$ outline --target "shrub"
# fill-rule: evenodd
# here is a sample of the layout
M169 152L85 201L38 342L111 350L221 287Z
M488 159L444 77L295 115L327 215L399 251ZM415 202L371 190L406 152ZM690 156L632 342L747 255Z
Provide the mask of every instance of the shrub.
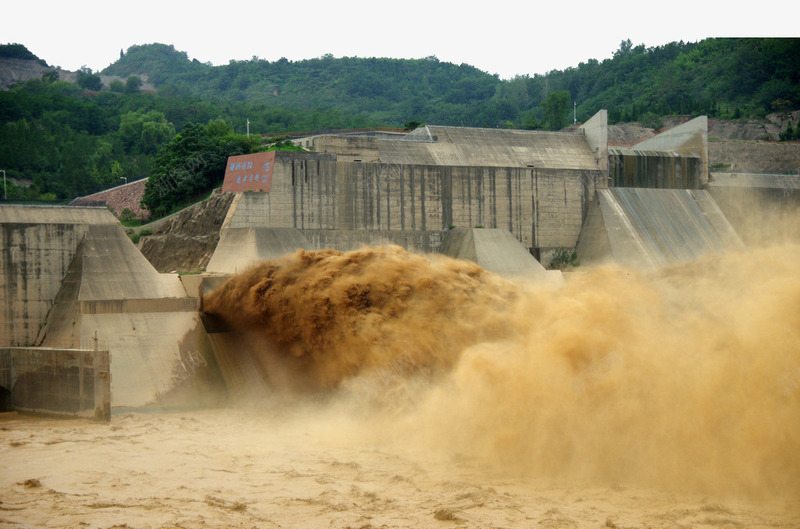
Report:
M567 248L562 248L555 251L549 266L550 269L563 269L569 267L574 267L579 265L577 258L577 254L575 250L571 250Z
M132 210L128 208L124 208L121 213L119 217L120 221L130 221L135 219L135 215Z

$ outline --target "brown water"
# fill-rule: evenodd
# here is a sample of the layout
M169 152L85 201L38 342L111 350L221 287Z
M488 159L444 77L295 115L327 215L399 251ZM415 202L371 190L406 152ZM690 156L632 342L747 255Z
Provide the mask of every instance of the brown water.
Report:
M800 300L799 247L788 246L715 256L649 274L613 267L571 273L562 287L513 284L465 262L411 255L397 248L339 252L300 253L242 274L204 301L206 306L263 347L255 351L284 378L263 380L265 392L219 409L152 415L114 415L110 426L0 414L0 527L172 528L247 527L505 527L800 528Z
M302 380L302 389L337 388L341 413L368 413L363 431L436 451L479 457L488 474L543 477L599 485L618 483L704 493L734 493L757 497L786 493L800 498L800 299L799 248L787 246L714 256L649 274L614 267L572 273L563 287L512 284L466 262L412 255L393 247L348 252L302 252L278 262L265 263L237 277L205 299L205 311L221 315L237 327L262 334L270 345L262 351L292 365L292 375Z

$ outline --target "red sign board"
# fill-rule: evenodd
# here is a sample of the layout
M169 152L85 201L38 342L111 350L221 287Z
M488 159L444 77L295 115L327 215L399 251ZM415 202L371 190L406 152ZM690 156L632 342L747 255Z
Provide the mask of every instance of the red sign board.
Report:
M269 151L245 155L233 156L229 157L223 182L222 191L229 192L254 191L269 192L271 187L274 162L275 158L275 151Z

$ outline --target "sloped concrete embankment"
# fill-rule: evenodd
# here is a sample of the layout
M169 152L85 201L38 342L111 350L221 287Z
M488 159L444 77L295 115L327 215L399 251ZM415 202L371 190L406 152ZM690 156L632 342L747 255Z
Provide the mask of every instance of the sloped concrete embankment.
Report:
M113 406L141 406L196 396L203 388L191 387L194 380L211 382L213 378L212 360L207 354L208 348L197 311L198 300L188 296L177 275L158 273L134 246L114 217L104 208L83 208L4 206L0 210L0 238L3 242L0 264L0 326L4 345L76 348L90 344L96 336L110 350L113 400Z

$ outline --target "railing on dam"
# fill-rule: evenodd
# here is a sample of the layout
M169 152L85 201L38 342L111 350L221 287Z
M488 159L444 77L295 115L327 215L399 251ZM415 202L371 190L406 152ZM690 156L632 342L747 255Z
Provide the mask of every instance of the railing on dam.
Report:
M111 387L110 359L108 349L98 347L83 349L44 347L1 347L0 352L0 411L15 411L74 417L92 417L106 422L110 421L111 403Z

